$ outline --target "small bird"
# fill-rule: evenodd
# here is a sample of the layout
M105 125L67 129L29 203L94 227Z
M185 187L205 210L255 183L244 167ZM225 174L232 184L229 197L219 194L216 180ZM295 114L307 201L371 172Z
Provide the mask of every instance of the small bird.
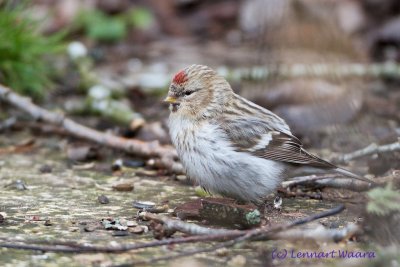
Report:
M175 75L170 86L167 98L163 101L170 103L169 132L174 146L189 178L193 179L206 190L212 192L241 201L259 203L269 194L274 191L290 170L303 166L332 171L371 183L371 181L338 167L318 157L307 152L303 147L301 141L292 134L289 127L284 120L270 111L253 103L234 93L227 81L216 72L207 66L199 65L191 65Z

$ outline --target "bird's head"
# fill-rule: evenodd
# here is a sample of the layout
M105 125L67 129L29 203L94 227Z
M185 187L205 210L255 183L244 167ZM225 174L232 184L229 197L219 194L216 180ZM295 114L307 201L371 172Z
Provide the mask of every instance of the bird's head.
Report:
M230 86L226 80L216 72L207 66L199 65L192 65L178 72L174 77L169 88L168 97L163 101L170 103L170 111L178 115L186 116L190 118L202 118L214 115L223 110L225 104L231 99L233 92Z

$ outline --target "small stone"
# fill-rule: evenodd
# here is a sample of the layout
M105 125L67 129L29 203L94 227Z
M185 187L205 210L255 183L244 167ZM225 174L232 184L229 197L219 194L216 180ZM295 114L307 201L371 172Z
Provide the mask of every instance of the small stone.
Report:
M175 211L176 210L171 208L167 210L167 213L173 214Z
M46 226L52 226L53 224L49 219L45 221L44 224Z
M115 160L111 166L111 170L115 172L116 171L120 171L122 169L123 165L123 161L122 159L118 159L116 160Z
M275 209L279 209L278 210L282 209L282 198L279 196L277 196L274 200L274 204L273 204Z
M154 202L148 201L134 201L133 203L133 207L138 209L142 209L143 211L143 209L147 210L155 207L156 204Z
M13 189L19 190L23 191L21 190L26 190L28 189L24 181L20 180L17 180L8 185L5 186L8 187L9 187Z
M70 232L76 232L80 230L79 227L71 227L70 230Z
M115 230L124 231L128 229L129 228L125 225L122 225L119 219L110 219L112 220L103 219L102 222L103 225L106 230Z
M84 231L87 232L91 232L95 231L96 227L92 225L88 225L84 227Z
M138 226L137 222L133 221L127 221L126 224L127 227L133 227Z
M98 199L99 203L104 204L109 204L110 201L109 201L108 197L104 195L100 195L99 197L98 195Z
M153 213L163 213L167 211L169 207L166 203L165 205L156 206L152 208L146 209L146 211Z
M116 231L112 233L112 236L118 236L116 237L121 236L125 236L129 235L129 232L125 230L123 231Z
M132 183L123 183L119 184L112 186L113 189L117 191L126 192L131 191L135 188L134 187Z
M45 164L43 165L39 168L39 172L42 173L51 173L53 169L52 166Z
M246 258L244 256L240 255L237 255L235 256L231 259L228 261L227 265L233 267L242 267L246 265Z
M176 178L176 180L181 181L187 181L187 176L185 175L177 175Z
M129 230L131 233L138 234L142 234L145 230L143 227L138 225L139 226L132 227L134 228L129 228Z
M0 215L0 224L4 223L5 222L5 218L1 213Z
M25 181L19 180L18 179L15 183L15 188L18 190L27 190L27 188L24 182Z
M28 217L29 219L29 221L41 221L42 220L40 216L36 215L33 215Z
M222 257L224 257L228 255L229 251L227 248L221 248L219 249L218 249L215 251L217 256Z

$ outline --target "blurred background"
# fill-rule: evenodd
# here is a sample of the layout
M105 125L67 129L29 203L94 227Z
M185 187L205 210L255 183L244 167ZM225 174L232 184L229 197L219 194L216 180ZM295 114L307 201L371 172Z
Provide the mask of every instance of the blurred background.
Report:
M393 0L244 0L240 1L226 0L209 1L189 0L142 1L126 0L77 0L61 1L37 0L33 1L0 1L0 82L50 109L60 109L69 115L84 119L86 124L102 130L111 129L121 135L147 140L159 140L163 143L169 143L164 121L168 114L167 107L160 101L166 93L173 74L190 64L205 64L214 68L228 79L235 91L257 103L274 111L287 120L296 134L303 138L306 145L318 148L328 147L334 151L347 152L374 142L395 142L399 134L400 104L399 80L400 69L397 63L400 59L400 2ZM375 171L380 175L391 168L390 163L385 168ZM4 113L0 113L1 119L7 117Z

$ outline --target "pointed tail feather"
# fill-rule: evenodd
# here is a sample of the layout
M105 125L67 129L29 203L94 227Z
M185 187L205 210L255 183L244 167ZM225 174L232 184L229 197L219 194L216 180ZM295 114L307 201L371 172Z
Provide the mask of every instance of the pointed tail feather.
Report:
M337 168L333 170L336 171L336 172L352 178L355 179L365 182L366 182L372 185L376 185L376 183L375 182L371 180L361 176L353 173L344 169L340 168Z

